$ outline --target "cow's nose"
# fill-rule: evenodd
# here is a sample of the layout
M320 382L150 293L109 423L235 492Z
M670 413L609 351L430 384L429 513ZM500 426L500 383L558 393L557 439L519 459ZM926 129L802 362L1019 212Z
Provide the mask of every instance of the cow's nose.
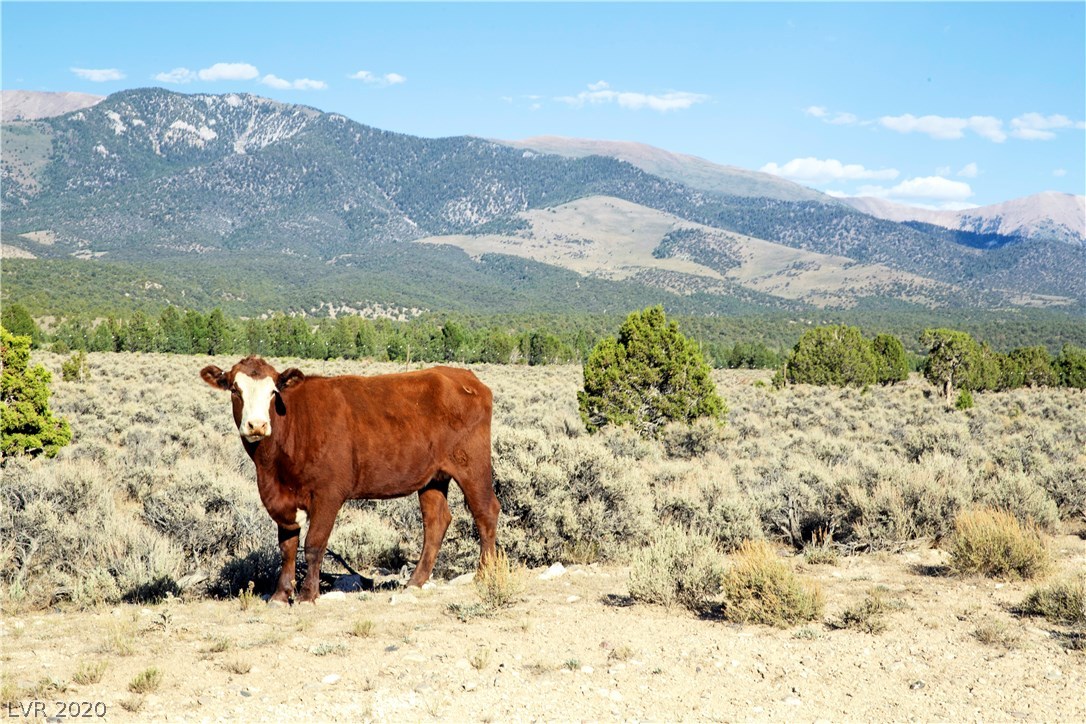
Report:
M268 435L269 431L269 422L249 422L247 426L247 435L252 436L259 436L264 437Z

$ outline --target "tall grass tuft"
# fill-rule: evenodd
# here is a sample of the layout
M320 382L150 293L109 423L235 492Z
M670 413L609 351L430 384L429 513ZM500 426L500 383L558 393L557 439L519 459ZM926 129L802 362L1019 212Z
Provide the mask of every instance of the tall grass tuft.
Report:
M979 508L960 513L956 520L950 548L950 568L958 574L978 574L990 577L1029 579L1043 577L1051 568L1051 557L1042 535L1033 524L1022 524L1012 513L988 508Z
M524 588L526 573L524 567L512 563L504 551L498 551L480 565L474 580L475 590L484 605L493 610L511 606L518 598Z
M741 623L757 623L783 628L802 622L815 620L821 617L824 606L821 590L800 580L789 566L779 558L771 545L763 541L752 541L743 545L733 557L733 564L725 573L722 580L723 616L729 620Z

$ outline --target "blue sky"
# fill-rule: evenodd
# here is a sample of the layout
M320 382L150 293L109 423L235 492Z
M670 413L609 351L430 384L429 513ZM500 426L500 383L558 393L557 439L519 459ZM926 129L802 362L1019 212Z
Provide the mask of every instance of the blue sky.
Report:
M1 5L3 88L108 94L128 87L161 86L188 93L248 92L337 112L379 128L431 137L466 134L505 139L550 135L637 141L721 163L773 172L822 190L845 195L874 195L910 204L949 208L988 204L1048 190L1086 193L1086 3L735 4L565 4L6 3Z

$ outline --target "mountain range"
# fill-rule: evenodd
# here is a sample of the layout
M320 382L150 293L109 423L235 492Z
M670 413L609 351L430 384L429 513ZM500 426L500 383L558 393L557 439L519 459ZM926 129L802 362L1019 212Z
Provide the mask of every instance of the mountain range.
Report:
M920 214L910 217L881 201L835 199L777 177L635 144L546 137L513 142L469 137L427 139L369 127L337 114L245 94L187 95L154 88L125 91L49 116L3 124L3 254L38 257L5 265L5 282L22 290L50 260L83 259L69 274L87 274L110 261L159 269L245 269L249 284L275 284L287 268L308 270L308 292L293 289L289 298L304 312L322 306L396 303L434 305L458 296L491 310L559 301L571 308L610 308L651 301L702 313L722 313L741 308L974 307L1052 306L1070 310L1086 305L1086 253L1081 226L1082 197L1041 196L948 217ZM221 280L200 292L211 300L240 296ZM360 290L350 279L381 282ZM435 298L434 285L457 291ZM32 102L23 95L21 108L46 108ZM220 277L193 272L187 279Z

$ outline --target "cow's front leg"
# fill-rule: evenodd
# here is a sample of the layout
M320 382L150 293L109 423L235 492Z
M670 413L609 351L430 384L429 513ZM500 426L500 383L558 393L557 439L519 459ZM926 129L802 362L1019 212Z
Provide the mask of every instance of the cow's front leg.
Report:
M298 603L314 602L319 593L320 570L334 522L339 506L315 507L311 510L304 548L307 567L306 574L296 599Z
M294 591L296 570L296 559L300 530L300 526L295 523L293 526L278 525L278 538L282 564L281 570L276 591L269 600L269 604L288 604L290 598Z

